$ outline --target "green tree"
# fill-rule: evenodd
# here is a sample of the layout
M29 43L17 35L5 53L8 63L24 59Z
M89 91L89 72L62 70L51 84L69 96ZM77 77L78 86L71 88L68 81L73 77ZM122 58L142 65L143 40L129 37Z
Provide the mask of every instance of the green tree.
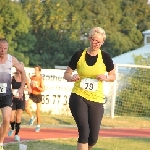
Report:
M41 2L37 0L32 0L34 1L24 1L23 3L23 7L26 12L28 12L32 23L32 32L36 37L37 41L35 45L35 49L33 49L30 53L30 64L32 66L36 64L42 65L45 68L49 68L54 67L54 65L58 63L56 62L61 62L65 61L67 56L65 56L63 52L67 48L70 43L71 39L69 39L70 35L66 40L66 35L68 35L71 33L67 30L69 29L69 25L67 19L68 12L63 10L69 10L68 3L68 2L63 0L55 1L51 1L49 0ZM35 57L33 59L33 53Z
M150 11L149 7L145 1L141 0L122 0L121 6L122 10L122 14L123 16L121 20L120 19L121 30L120 30L124 35L128 37L128 43L129 47L123 53L128 51L133 50L141 46L142 46L143 42L143 37L142 32L150 28L150 20L149 22L150 15Z
M28 55L25 55L25 51L26 52L30 50L29 48L33 48L35 39L33 35L31 35L29 31L30 29L30 21L28 17L24 11L23 12L22 7L19 3L13 2L10 0L4 0L6 1L0 0L0 35L1 37L5 37L8 40L9 44L9 53L17 57L19 61L21 61L25 63L25 65L28 65L29 63L29 59ZM26 40L28 39L31 39L31 41Z
M104 28L107 35L107 39L102 48L102 50L106 51L111 54L112 57L119 55L132 50L142 45L143 41L142 31L147 30L150 26L150 10L146 3L142 0L101 0L103 1L95 0L75 0L57 0L53 1L49 0L42 1L38 0L21 0L22 5L24 10L30 19L32 27L31 33L35 36L37 40L35 46L30 51L30 65L40 64L45 68L52 68L56 65L66 65L73 53L78 50L89 46L87 38L88 31L95 26L100 26ZM34 58L32 57L34 54Z

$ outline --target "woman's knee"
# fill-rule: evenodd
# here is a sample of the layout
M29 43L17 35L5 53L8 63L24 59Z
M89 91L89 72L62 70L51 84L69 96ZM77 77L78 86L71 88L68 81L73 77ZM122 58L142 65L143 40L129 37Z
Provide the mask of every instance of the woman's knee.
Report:
M26 107L31 107L31 106L33 102L30 98L29 100L26 101L25 106Z
M40 115L40 109L37 109L36 112L37 115Z
M16 116L16 122L19 123L21 122L21 117L20 116Z
M79 130L79 135L78 142L81 143L88 143L89 131L89 129L87 128L83 128L85 129L81 128L83 129Z
M40 113L41 109L41 103L37 103L37 107L36 112L39 113Z
M98 140L98 136L93 136L95 137L89 137L88 142L89 147L90 146L94 146L97 142Z
M26 111L30 110L31 104L30 103L26 103L25 108Z
M88 143L88 136L84 135L85 136L79 136L78 141L78 143Z

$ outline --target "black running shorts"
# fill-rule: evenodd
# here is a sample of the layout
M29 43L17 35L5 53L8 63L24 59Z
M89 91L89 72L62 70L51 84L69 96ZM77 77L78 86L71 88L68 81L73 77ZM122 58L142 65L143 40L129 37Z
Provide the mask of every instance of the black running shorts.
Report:
M13 103L12 110L15 110L22 109L24 112L25 108L25 96L23 96L23 100L21 100L17 98L13 98Z
M39 103L42 102L42 95L41 94L37 95L31 93L29 98L35 103Z
M10 95L2 96L0 96L0 108L1 108L8 107L6 106L12 107L13 103L12 102L12 97L13 95L11 93Z

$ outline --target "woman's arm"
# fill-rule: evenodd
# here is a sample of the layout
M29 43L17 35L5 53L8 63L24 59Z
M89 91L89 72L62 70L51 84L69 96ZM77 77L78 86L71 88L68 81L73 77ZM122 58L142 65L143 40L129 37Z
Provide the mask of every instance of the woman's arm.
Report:
M67 81L67 82L71 82L71 76L73 71L68 65L67 68L65 72L64 73L64 79L68 80Z
M115 69L111 70L113 71L108 72L107 78L106 81L109 82L113 82L116 78L116 76Z

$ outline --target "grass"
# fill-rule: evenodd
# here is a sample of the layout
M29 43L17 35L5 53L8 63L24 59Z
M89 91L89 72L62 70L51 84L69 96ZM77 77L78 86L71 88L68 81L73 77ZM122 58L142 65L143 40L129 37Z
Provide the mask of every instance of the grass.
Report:
M109 118L111 117L104 116L102 122L101 127L110 128L150 128L150 118L142 117L116 117L113 119ZM41 115L41 121L43 125L50 125L48 124L55 125L63 125L61 124L70 125L75 125L75 122L72 116L58 115L53 115L44 113L42 114ZM22 119L22 124L28 124L29 118L29 116L25 113L24 112Z
M150 138L100 138L97 143L93 150L141 150L141 149L145 150L149 150L150 144ZM112 119L109 117L104 116L101 126L105 128L150 128L150 118L143 117L114 117L116 118ZM24 144L27 144L27 150L76 150L76 140L78 139L56 139L54 140L36 141L24 142ZM41 115L41 119L42 125L54 125L52 126L59 125L75 125L74 119L70 116L60 115L53 115L46 113L42 113ZM13 144L8 144L5 146L5 150L17 150L19 149L19 145L20 144L17 143ZM22 120L22 125L27 125L29 120L29 116L25 113L23 113ZM1 114L0 116L0 124L1 122Z
M98 141L98 142L93 149L94 150L141 150L141 149L145 150L149 150L150 144L150 138L100 138ZM23 143L26 144L27 144L27 150L76 150L76 140L78 139L55 139L57 140L37 141ZM19 144L9 144L4 147L5 149L6 150L18 150L19 148Z
M109 117L104 117L102 121L102 127L106 127L117 128L150 128L150 118L146 117L128 117L122 116L124 117L116 117L113 119L112 119Z
M150 118L146 117L126 117L124 116L120 117L116 117L113 119L109 118L111 117L104 116L102 122L101 127L108 128L150 128ZM41 116L41 121L42 125L75 125L75 122L72 116L58 115L53 115L49 113L42 113ZM22 125L28 125L29 117L25 112L24 112L22 116ZM0 124L1 122L1 113L0 115Z

